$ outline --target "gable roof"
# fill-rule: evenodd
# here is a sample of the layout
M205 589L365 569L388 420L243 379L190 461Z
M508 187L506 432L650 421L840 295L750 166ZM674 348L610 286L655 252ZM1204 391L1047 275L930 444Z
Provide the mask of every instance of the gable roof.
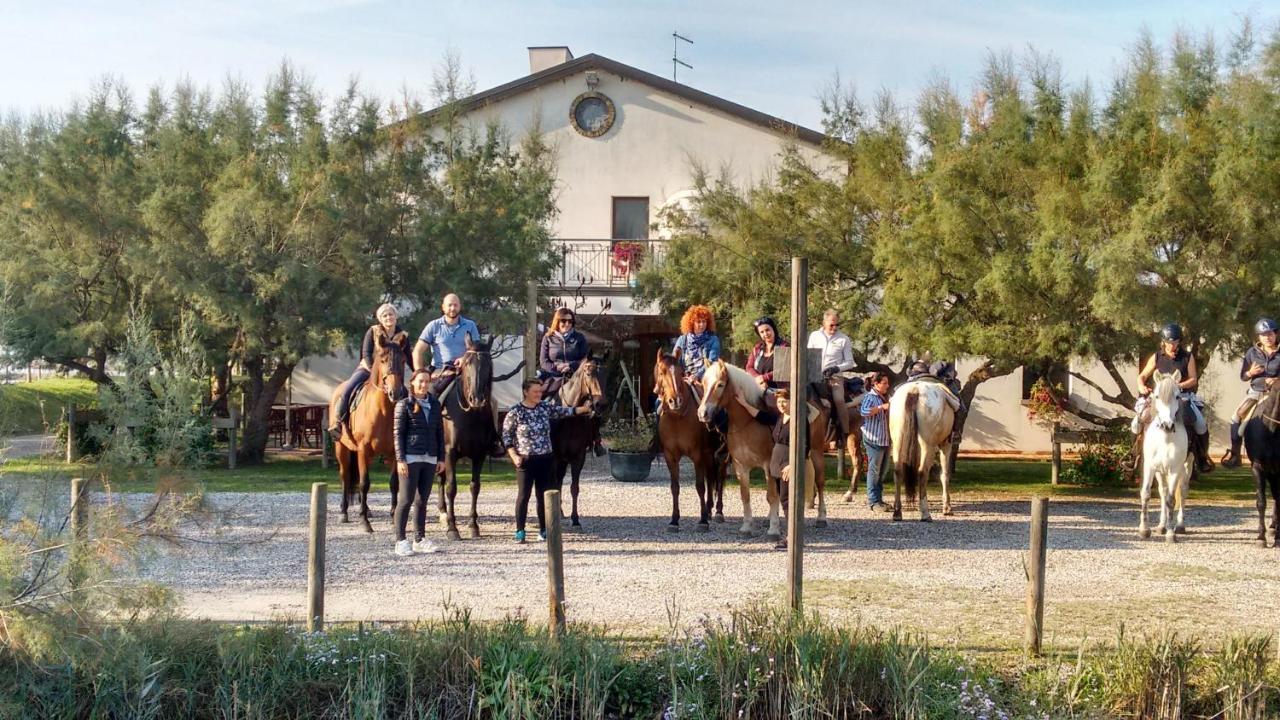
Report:
M648 85L656 89L711 108L773 131L793 136L800 140L816 145L821 145L830 139L823 133L750 108L653 74L597 54L588 54L473 95L459 101L457 109L462 112L469 112L590 69L601 70ZM443 107L424 112L421 117L428 119L441 112Z

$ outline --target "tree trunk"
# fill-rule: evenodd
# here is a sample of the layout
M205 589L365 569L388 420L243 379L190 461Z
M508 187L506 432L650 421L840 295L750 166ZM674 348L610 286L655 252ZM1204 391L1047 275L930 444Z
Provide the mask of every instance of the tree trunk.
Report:
M957 458L963 439L964 430L972 408L972 403L979 385L988 380L1011 373L1016 367L998 365L995 361L989 360L982 365L972 371L961 388L960 397L964 410L956 415L956 423L953 429L953 441L947 456L946 461L953 477Z
M294 368L294 363L276 363L270 375L266 375L267 361L260 356L243 362L249 381L246 396L241 445L237 461L247 465L263 463L265 457L265 450L268 438L268 422L271 406Z
M231 372L229 364L219 362L214 369L212 380L210 403L213 414L226 417L229 413L229 400Z

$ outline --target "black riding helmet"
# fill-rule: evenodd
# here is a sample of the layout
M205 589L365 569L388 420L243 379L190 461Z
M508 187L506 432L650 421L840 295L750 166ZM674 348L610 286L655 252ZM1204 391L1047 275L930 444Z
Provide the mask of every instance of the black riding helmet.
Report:
M1254 326L1255 334L1260 335L1269 332L1275 332L1280 328L1274 319L1264 317L1259 319Z
M1177 323L1169 323L1162 328L1161 335L1162 340L1170 342L1180 342L1183 338L1182 328Z

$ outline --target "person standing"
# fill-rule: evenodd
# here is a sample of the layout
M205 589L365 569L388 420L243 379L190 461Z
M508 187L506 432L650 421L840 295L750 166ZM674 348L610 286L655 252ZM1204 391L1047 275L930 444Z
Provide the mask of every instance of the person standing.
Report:
M860 408L860 413L863 419L862 428L862 440L867 456L866 486L868 507L874 511L884 511L889 508L883 501L883 465L890 443L888 424L890 379L887 373L877 371L871 374L868 382L870 389L864 394Z
M444 449L443 425L439 401L430 394L431 374L424 369L415 372L410 381L411 395L400 400L395 407L393 433L399 489L394 514L397 536L395 554L402 557L418 553L436 552L436 547L425 538L426 503L429 496L436 465ZM412 543L405 537L410 504L415 507L415 539Z
M431 321L425 326L413 350L415 367L427 368L432 371L431 377L438 397L443 401L457 375L457 369L468 349L468 337L472 343L480 340L480 330L474 321L461 315L462 304L458 295L449 292L442 300L442 316ZM489 405L491 410L494 433L490 456L500 457L504 454L500 439L497 404L490 399Z
M839 329L840 317L838 311L830 307L824 312L822 327L812 332L808 339L807 348L822 350L821 358L822 376L829 385L838 420L843 434L847 437L851 431L851 424L846 400L845 381L855 378L853 371L855 365L850 338Z
M581 414L589 414L592 410L586 406L571 408L554 405L543 401L543 385L538 379L526 379L522 384L522 401L510 409L503 423L502 442L516 470L517 486L515 543L524 543L530 493L535 491L540 539L545 539L546 520L543 494L552 487L554 466L550 432L550 420Z
M1242 423L1252 412L1255 406L1280 377L1280 348L1277 341L1277 324L1272 318L1260 318L1254 326L1258 342L1247 351L1241 362L1240 379L1250 384L1245 397L1233 414L1230 426L1230 449L1221 460L1221 466L1228 468L1238 467L1242 461L1240 450L1242 442L1240 427Z
M549 397L556 403L558 393L564 385L577 371L582 362L590 356L591 349L586 336L576 328L576 313L567 307L560 307L554 313L550 324L540 343L538 376L543 383L545 397ZM606 451L602 443L598 418L592 425L593 438L592 447L593 453L598 457L604 456Z

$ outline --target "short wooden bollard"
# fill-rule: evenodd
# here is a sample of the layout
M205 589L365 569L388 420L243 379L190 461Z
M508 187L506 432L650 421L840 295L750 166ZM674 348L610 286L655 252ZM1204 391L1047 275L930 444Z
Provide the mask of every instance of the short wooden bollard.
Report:
M236 466L237 435L239 420L239 414L235 408L229 409L229 417L225 418L217 417L213 418L212 424L213 428L226 430L228 435L228 454L227 461L229 469L234 470Z
M89 511L89 481L82 478L71 478L69 519L71 539L68 561L67 577L70 589L74 592L83 588L86 567L85 544L88 539Z
M556 639L564 631L566 622L565 603L565 592L563 570L563 548L561 526L560 490L549 490L544 493L547 533L546 542L548 561L549 625L551 636Z
M1061 469L1062 456L1061 453L1061 445L1059 438L1060 426L1055 422L1051 436L1052 448L1051 473L1051 484L1056 486L1059 482Z
M327 483L317 482L312 485L308 564L308 612L307 627L309 633L323 630L324 617L325 567L325 541L327 510Z
M73 463L78 461L79 457L79 450L76 432L76 406L73 404L69 404L66 409L67 427L67 442L65 455L67 463Z
M1035 497L1031 503L1030 542L1029 562L1026 572L1028 581L1027 594L1027 625L1025 645L1026 652L1030 655L1037 656L1041 654L1043 631L1044 600L1049 499L1044 497Z

